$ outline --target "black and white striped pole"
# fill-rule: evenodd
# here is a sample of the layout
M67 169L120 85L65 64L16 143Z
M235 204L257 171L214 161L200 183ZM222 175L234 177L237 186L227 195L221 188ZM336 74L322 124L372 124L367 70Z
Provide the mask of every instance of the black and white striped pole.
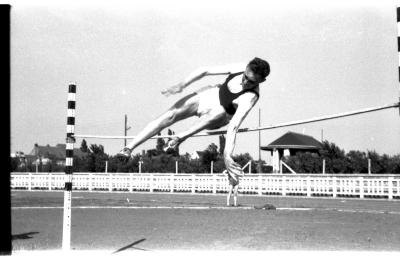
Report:
M76 103L75 99L76 91L76 84L70 84L68 90L68 98L67 121L66 154L65 175L64 198L63 228L62 245L62 250L70 250L71 236L71 217L72 195L72 187L73 165L73 153L75 138L74 139L75 119L75 109Z

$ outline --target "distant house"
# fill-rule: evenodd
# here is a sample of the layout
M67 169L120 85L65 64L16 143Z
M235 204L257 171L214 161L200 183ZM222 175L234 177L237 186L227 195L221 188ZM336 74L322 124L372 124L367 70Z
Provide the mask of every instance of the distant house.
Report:
M272 164L274 172L280 172L280 162L283 156L291 156L296 155L297 152L311 152L318 153L322 146L322 145L319 141L312 137L307 135L292 132L288 132L272 142L266 146L261 146L260 149L263 150L268 151L272 153Z
M20 151L16 151L18 152L12 153L11 152L10 157L15 158L25 158L25 156L24 152Z
M56 164L62 166L66 165L65 164L66 152L66 145L64 144L58 144L55 146L45 145L47 146L41 146L37 144L35 144L33 150L28 154L30 155L26 155L26 159L31 161L34 165L40 162L44 165L48 164L54 160L55 160ZM87 153L82 152L79 148L74 148L74 156L79 157L84 157Z
M12 153L11 152L10 157L13 158L18 158L19 162L18 167L25 167L26 163L26 158L25 154L21 151L16 151L18 152Z

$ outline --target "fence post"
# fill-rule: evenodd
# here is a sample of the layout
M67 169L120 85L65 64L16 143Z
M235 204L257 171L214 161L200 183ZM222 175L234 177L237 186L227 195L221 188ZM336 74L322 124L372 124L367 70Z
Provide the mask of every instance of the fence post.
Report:
M307 197L311 197L311 180L310 176L307 176L306 180L307 184Z
M89 183L88 188L89 192L91 192L93 188L92 183L93 185L93 180L92 175L93 174L89 173Z
M282 176L282 196L286 196L286 176Z
M359 178L358 176L359 182L359 190L361 200L363 197L364 199L364 181L362 176L360 176Z
M150 183L150 193L153 193L153 190L154 186L153 188L154 175L152 174L151 173L149 177Z
M211 175L213 176L213 193L216 194L217 190L217 178L215 174Z
M51 191L51 182L52 182L51 178L52 174L50 172L48 175L48 190Z
M391 200L393 199L393 185L394 177L388 177L388 199Z
M333 180L332 184L333 190L333 197L336 198L337 196L337 179L335 176L331 179Z
M130 182L129 185L129 192L132 192L133 190L133 179L134 181L133 173L129 173L130 180L128 181Z
M192 183L191 187L192 185L191 193L194 194L195 194L195 187L196 189L195 183L196 181L195 174L192 174Z
M112 174L109 174L109 192L112 192Z
M174 174L172 173L170 177L170 192L173 193L174 191Z
M371 159L368 159L368 173L370 176L371 172Z
M33 174L29 173L28 188L29 191L33 190L32 189L32 175Z
M262 176L260 175L258 175L258 195L262 195Z

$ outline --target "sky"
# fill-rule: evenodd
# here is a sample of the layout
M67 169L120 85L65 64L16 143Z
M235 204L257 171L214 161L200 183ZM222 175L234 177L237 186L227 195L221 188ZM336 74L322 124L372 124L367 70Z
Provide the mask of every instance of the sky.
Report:
M205 78L191 85L183 93L168 97L161 95L161 90L178 83L198 67L247 62L256 56L267 60L271 66L271 74L261 86L259 100L240 128L259 126L259 114L261 126L265 126L391 104L399 101L397 34L395 3L391 1L293 1L204 1L152 1L130 4L116 1L112 6L102 1L92 5L84 1L73 4L38 2L34 3L20 2L13 4L11 11L11 152L20 151L30 153L35 143L54 146L65 142L68 84L77 84L75 134L108 135L124 136L124 116L127 115L130 136L137 134L146 124L169 108L176 100L204 86L224 82L223 76ZM338 119L259 132L262 147L289 131L301 133L332 142L344 150L375 151L381 154L400 154L400 116L398 108ZM258 132L238 133L235 154L247 152L258 159ZM180 146L181 153L203 150L211 143L218 144L218 136L190 138ZM106 153L114 155L123 147L124 140L86 139L87 144L103 144ZM196 117L170 127L177 133L184 130L197 121ZM150 140L134 150L134 154L155 147L155 140ZM262 152L260 157L269 162L269 154ZM82 140L78 139L74 147L79 147Z

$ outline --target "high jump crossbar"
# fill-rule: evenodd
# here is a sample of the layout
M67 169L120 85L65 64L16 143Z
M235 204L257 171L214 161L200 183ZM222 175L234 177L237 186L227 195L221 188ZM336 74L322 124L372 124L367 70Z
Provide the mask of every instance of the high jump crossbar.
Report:
M328 120L368 113L387 109L400 107L400 102L395 102L397 103L387 104L382 106L366 108L358 110L341 113L337 114L327 115L319 117L302 120L282 123L274 125L260 127L250 128L242 128L238 130L238 133L247 132L266 130L298 125ZM74 137L79 138L88 138L111 139L132 139L137 136L113 136L91 135L74 135ZM226 134L227 130L218 130L216 131L209 131L205 133L201 133L191 136L194 137L210 136L217 135L221 135ZM174 137L177 135L158 135L151 137L151 139L168 138Z

